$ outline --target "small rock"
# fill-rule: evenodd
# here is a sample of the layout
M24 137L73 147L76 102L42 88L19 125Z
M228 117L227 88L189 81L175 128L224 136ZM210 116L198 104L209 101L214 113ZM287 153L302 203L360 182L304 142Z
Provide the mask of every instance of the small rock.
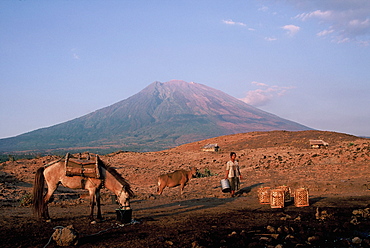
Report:
M201 247L197 241L193 241L195 242L192 242L191 247L194 248L200 248Z
M351 224L356 225L360 224L360 222L358 220L356 216L352 216L350 222Z
M358 237L354 237L352 240L352 243L355 244L361 244L362 243L362 239Z
M296 221L301 221L301 215L299 215L293 220Z
M289 228L285 226L280 226L279 228L278 226L277 232L280 233L289 233Z
M230 237L237 235L237 233L238 232L234 231L232 233L227 236Z
M77 245L78 241L78 233L73 227L73 225L69 225L68 227L56 229L54 233L52 235L53 240L57 243L58 246L66 246Z
M260 237L260 241L270 242L272 240L268 237Z
M327 213L327 211L326 210L320 211L319 207L318 209L317 207L316 210L315 216L317 220L325 220L330 219L332 218L332 214Z
M285 240L292 240L296 238L294 236L289 234L289 236L288 234L285 238Z
M271 234L271 237L275 239L278 239L280 235L281 234Z
M268 225L266 228L266 230L270 233L275 233L276 231L275 227Z
M314 243L320 240L320 237L318 236L310 236L312 237L308 237L307 241L310 243Z
M166 244L172 246L173 244L173 242L171 241L165 241Z

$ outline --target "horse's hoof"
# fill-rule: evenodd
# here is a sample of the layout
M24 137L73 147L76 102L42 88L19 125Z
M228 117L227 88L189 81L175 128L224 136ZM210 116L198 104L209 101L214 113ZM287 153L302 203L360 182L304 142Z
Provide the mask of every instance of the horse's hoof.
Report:
M53 221L51 219L47 219L46 221L47 223L51 223Z
M95 221L91 221L90 224L96 224L98 223L94 220Z

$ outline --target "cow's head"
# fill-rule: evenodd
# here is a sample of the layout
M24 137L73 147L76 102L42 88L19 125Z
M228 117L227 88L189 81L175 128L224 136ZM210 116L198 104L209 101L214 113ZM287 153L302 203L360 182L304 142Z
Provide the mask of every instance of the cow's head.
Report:
M197 172L197 168L196 167L192 167L190 170L191 177L194 177L192 178L196 177Z

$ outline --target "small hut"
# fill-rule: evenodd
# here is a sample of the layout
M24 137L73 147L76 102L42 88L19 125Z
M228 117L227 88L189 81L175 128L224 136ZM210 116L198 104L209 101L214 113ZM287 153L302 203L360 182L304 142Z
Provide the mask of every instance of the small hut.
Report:
M330 145L326 142L322 140L309 140L311 148L315 149L326 148Z
M217 152L219 151L219 147L218 144L208 144L204 146L203 145L202 151L209 152Z

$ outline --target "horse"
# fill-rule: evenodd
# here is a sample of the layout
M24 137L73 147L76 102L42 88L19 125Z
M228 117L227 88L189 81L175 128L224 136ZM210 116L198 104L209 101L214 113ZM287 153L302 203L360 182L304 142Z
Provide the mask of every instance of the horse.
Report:
M113 192L117 197L117 201L121 208L130 206L129 200L134 194L130 187L130 185L115 169L107 165L96 156L96 166L98 169L97 173L99 174L99 178L87 177L83 175L77 176L68 176L66 170L67 162L69 158L69 154L68 154L63 162L63 158L54 161L38 169L35 176L33 191L33 206L34 214L39 218L46 219L47 221L51 221L48 209L48 203L52 201L51 198L59 183L66 187L73 189L85 189L89 191L90 207L91 209L89 217L91 221L94 221L94 206L97 205L97 219L102 220L100 201L100 191L102 187L104 187ZM47 185L47 193L44 194L45 181Z
M171 173L160 175L158 178L158 185L157 194L160 195L162 194L163 190L166 186L169 187L174 187L180 185L180 195L184 194L183 193L184 188L187 183L191 178L195 177L196 171L197 173L197 168L193 167L192 167L190 171L182 170L177 170Z

